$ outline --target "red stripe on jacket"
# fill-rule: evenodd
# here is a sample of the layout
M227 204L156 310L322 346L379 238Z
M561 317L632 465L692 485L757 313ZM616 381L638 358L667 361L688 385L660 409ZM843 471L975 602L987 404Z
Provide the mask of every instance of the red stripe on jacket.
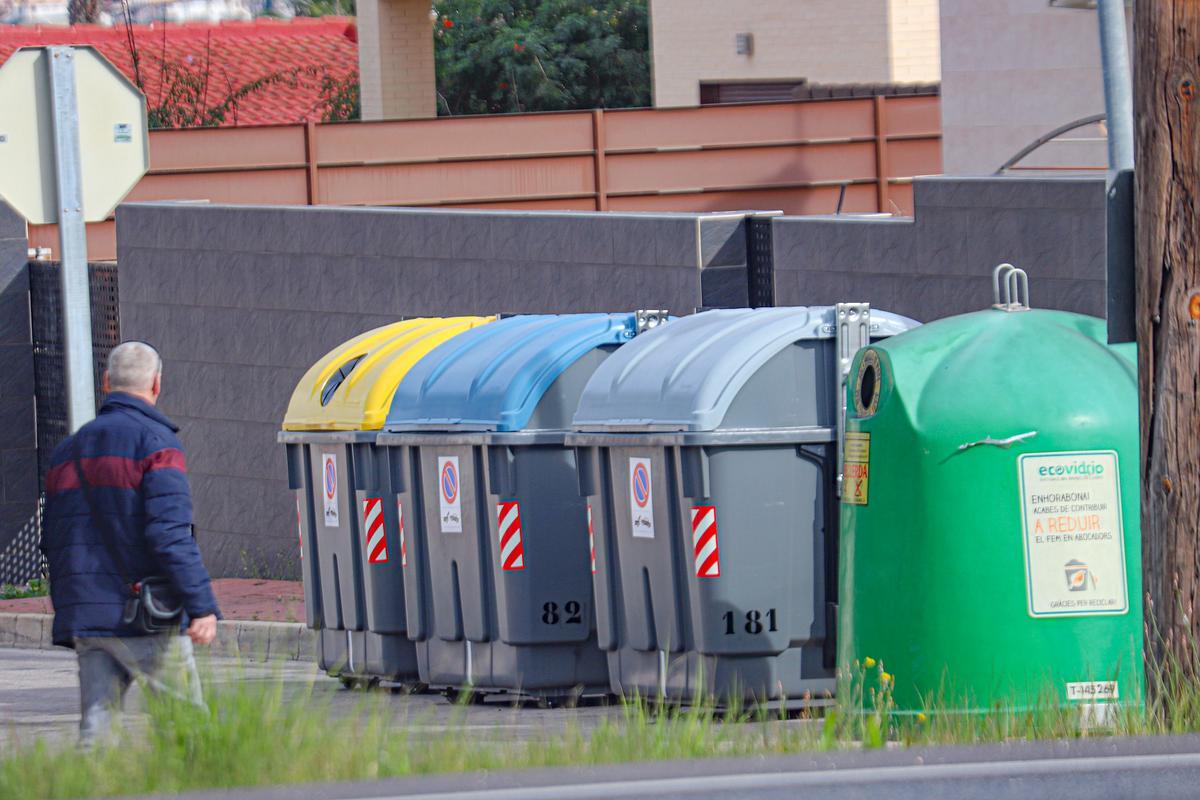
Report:
M86 480L91 486L135 490L139 490L145 473L161 469L176 469L186 474L186 460L183 452L176 448L164 448L140 460L116 456L103 456L80 459ZM48 496L81 488L73 460L54 466L47 474L46 489Z
M143 473L161 469L176 469L182 472L187 473L185 454L181 450L174 448L165 448L149 455L139 463Z

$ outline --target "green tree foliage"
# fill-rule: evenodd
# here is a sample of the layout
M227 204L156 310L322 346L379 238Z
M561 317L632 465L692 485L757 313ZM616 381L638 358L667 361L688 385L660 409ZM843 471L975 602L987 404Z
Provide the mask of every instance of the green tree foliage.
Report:
M328 74L322 75L321 80L320 102L317 110L321 112L323 122L358 120L361 116L361 107L360 88L358 72L354 71L343 78L338 78Z
M440 114L468 114L646 106L650 101L648 0L435 0L434 37Z
M356 0L293 0L293 5L296 15L310 17L337 16L354 16L356 12Z

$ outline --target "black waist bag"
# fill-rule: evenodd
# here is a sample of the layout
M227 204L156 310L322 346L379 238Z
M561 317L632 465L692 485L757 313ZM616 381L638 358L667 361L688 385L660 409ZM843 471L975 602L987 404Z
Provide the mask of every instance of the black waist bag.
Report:
M139 632L149 635L164 633L177 633L182 623L184 612L182 605L173 595L168 579L159 577L148 577L131 584L132 595L126 602L122 619L123 624L130 626Z
M124 559L108 526L108 520L97 512L92 495L92 488L86 479L80 458L77 452L74 461L75 471L86 500L94 527L98 530L107 550L117 566L123 582L130 590L130 596L126 601L121 622L143 636L178 632L183 620L184 610L180 601L174 596L169 579L162 577L146 577L136 580L131 579Z

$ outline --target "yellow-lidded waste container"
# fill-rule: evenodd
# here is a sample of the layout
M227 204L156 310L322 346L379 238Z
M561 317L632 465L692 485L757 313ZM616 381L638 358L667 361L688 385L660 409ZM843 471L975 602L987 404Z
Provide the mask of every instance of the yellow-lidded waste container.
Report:
M295 494L299 532L307 625L319 632L319 665L348 684L381 680L412 682L418 680L414 650L406 635L400 532L396 509L364 490L377 466L374 438L387 415L395 390L407 374L429 351L460 333L491 321L495 317L410 318L368 331L332 349L307 371L293 392L278 439L286 447L289 487Z

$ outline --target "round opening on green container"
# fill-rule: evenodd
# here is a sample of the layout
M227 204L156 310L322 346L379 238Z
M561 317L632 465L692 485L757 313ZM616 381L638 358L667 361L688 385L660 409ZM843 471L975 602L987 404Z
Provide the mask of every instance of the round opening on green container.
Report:
M365 355L359 355L352 358L339 367L327 381L321 392L321 406L327 406L334 394L348 376L362 359Z
M875 403L878 384L877 369L873 366L869 366L862 370L860 383L858 388L859 392L859 404L861 408L870 410Z
M860 364L854 392L855 408L858 416L870 416L877 412L881 381L881 367L878 355L875 350L868 350L864 354Z

